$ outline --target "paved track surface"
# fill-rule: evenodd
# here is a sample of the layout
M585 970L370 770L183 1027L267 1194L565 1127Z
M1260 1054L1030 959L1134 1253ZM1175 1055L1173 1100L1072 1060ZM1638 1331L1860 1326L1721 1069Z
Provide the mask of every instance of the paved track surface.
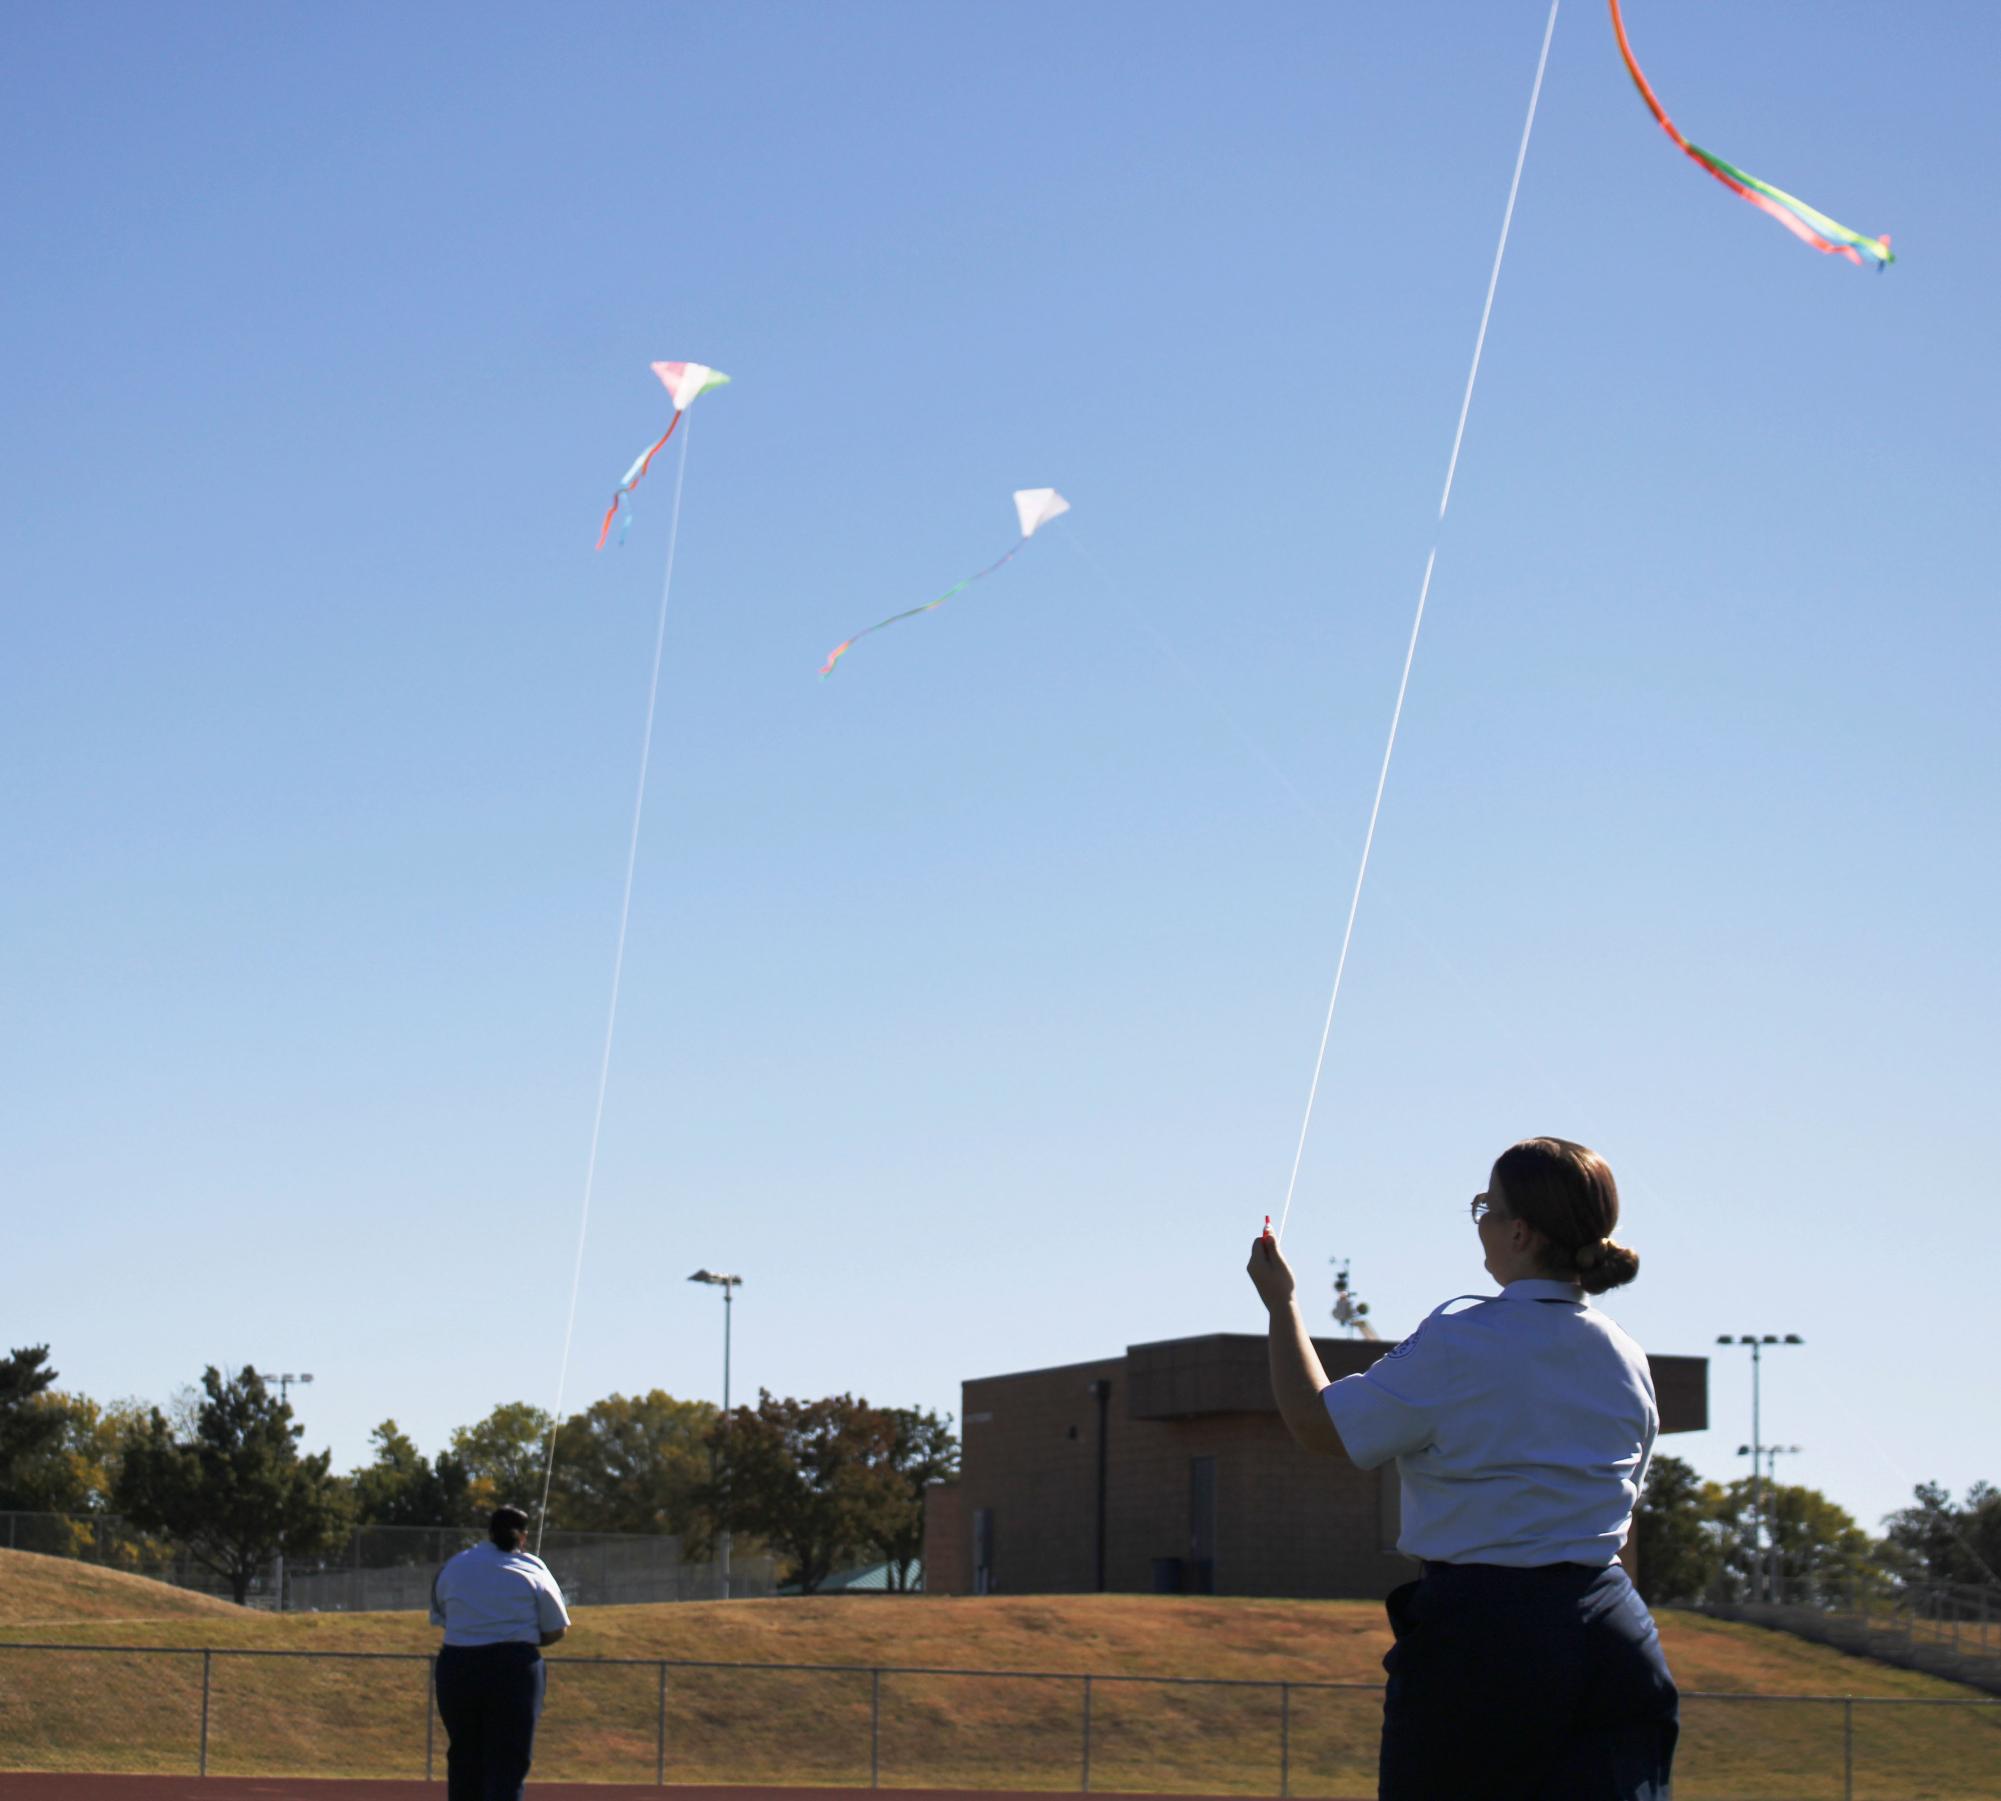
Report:
M217 1777L43 1773L0 1773L0 1797L7 1801L443 1801L444 1783L260 1777ZM529 1801L603 1801L650 1792L671 1793L674 1801L882 1801L885 1795L900 1801L1031 1801L1030 1797L1006 1792L905 1789L883 1790L824 1788L787 1789L744 1786L671 1785L668 1791L652 1791L651 1785L547 1783L530 1780ZM1243 1797L1121 1795L1116 1801L1243 1801ZM1032 1801L1057 1801L1043 1793Z

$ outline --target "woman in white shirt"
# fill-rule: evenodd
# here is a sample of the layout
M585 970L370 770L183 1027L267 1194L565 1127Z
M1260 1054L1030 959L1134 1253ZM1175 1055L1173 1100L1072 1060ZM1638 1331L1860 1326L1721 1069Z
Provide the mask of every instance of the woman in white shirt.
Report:
M436 1666L437 1707L448 1732L447 1801L520 1801L532 1760L533 1740L543 1701L545 1674L539 1650L563 1637L570 1623L560 1588L545 1563L525 1550L528 1516L520 1507L502 1506L491 1513L488 1541L456 1554L434 1576L430 1620L446 1630Z
M1421 1562L1423 1575L1387 1597L1392 1630L1379 1777L1380 1801L1666 1801L1678 1728L1678 1697L1650 1615L1618 1562L1659 1423L1645 1353L1585 1298L1634 1279L1640 1259L1610 1237L1620 1214L1616 1184L1602 1157L1572 1141L1535 1137L1505 1151L1471 1210L1498 1295L1454 1314L1449 1300L1365 1372L1329 1383L1296 1302L1292 1273L1268 1235L1254 1242L1249 1273L1270 1314L1270 1366L1277 1405L1296 1441L1315 1454L1345 1453L1365 1469L1396 1458L1403 1500L1399 1549Z

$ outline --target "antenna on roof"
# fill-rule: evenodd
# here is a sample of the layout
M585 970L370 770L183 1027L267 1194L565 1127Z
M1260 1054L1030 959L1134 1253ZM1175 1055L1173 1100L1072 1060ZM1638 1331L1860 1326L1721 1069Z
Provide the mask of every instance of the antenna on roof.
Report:
M1329 1259L1335 1264L1333 1317L1351 1336L1377 1342L1380 1336L1367 1319L1370 1307L1353 1294L1350 1284L1349 1262L1345 1259Z

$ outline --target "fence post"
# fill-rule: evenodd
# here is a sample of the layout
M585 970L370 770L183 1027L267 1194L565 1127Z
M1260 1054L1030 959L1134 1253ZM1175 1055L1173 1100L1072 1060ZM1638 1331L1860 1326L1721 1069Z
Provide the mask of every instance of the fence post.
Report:
M204 1649L202 1653L202 1686L198 1770L198 1775L207 1777L211 1687L212 1650Z
M665 1787L666 1713L667 1683L667 1665L664 1660L659 1664L658 1679L658 1709L656 1763L656 1786Z
M1853 1801L1853 1697L1844 1697L1843 1753L1844 1759L1844 1780L1843 1795L1844 1801Z
M1281 1798L1289 1796L1289 1733L1290 1683L1282 1681L1280 1685L1281 1695L1281 1767L1280 1794Z
M876 1667L871 1670L871 1723L870 1740L871 1790L879 1787L879 1729L882 1668Z
M1088 1674L1083 1677L1082 1739L1081 1792L1086 1794L1090 1793L1092 1709L1092 1678Z
M432 1783L434 1768L434 1726L436 1711L436 1654L426 1654L427 1676L425 1703L425 1783Z

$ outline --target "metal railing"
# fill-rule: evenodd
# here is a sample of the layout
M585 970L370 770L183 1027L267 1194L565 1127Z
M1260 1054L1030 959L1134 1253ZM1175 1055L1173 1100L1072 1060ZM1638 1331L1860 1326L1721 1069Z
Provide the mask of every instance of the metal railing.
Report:
M1167 1677L865 1665L752 1664L682 1659L557 1658L548 1661L548 1701L537 1740L538 1777L657 1786L689 1784L1336 1796L1374 1792L1381 1684ZM0 1643L0 1769L440 1779L443 1748L433 1705L434 1655ZM1936 1793L2001 1801L2001 1701L1978 1699L1684 1693L1677 1789L1686 1796L1826 1801Z
M1856 1583L1810 1598L1783 1592L1777 1602L1703 1602L1698 1610L1713 1616L1773 1627L1848 1651L2001 1692L2001 1589L1963 1585L1911 1584L1898 1588Z

